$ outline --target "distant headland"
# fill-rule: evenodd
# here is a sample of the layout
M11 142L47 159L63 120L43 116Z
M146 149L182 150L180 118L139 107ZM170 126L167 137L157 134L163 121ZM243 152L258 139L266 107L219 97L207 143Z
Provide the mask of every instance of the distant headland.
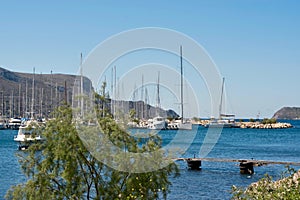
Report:
M272 118L279 119L296 120L300 120L300 107L284 107L282 108L275 113Z

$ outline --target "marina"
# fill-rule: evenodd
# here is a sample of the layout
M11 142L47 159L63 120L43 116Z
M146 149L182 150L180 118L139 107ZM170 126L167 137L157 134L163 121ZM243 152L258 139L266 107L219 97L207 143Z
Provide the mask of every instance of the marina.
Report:
M300 199L300 95L299 91L300 57L300 25L300 1L239 1L182 1L2 1L0 15L2 20L0 66L0 199L124 199L137 200L186 199L190 200L265 199Z
M177 199L189 197L189 199L199 199L199 197L207 197L215 199L230 199L230 192L232 185L241 186L246 186L257 181L267 173L275 179L279 179L282 173L286 170L285 164L288 164L295 169L299 169L300 141L294 139L299 136L300 124L300 120L296 121L284 121L292 124L294 128L284 129L241 129L237 128L231 129L223 129L219 140L211 152L205 158L201 158L201 170L190 170L185 160L181 160L175 161L180 169L180 176L169 178L172 183L171 192L168 199ZM7 183L0 186L0 196L3 197L7 190L11 185L21 183L26 181L26 177L22 174L16 153L20 153L13 138L19 131L7 129L0 131L0 153L3 159L0 165L1 181ZM198 155L200 147L203 145L203 139L208 129L201 126L193 125L193 131L197 130L197 134L190 146L179 158L194 158L194 155ZM254 166L254 174L240 174L239 161L263 161L261 166ZM163 146L165 146L173 140L178 130L165 130L158 133L161 137L163 141ZM185 145L185 140L175 145L179 148ZM189 135L191 132L187 130L180 130ZM143 129L146 132L152 130ZM271 162L265 166L265 162Z

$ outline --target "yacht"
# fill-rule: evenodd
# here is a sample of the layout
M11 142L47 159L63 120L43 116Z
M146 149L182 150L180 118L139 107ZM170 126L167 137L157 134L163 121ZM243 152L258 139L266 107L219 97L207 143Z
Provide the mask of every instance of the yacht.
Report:
M192 123L190 121L186 120L183 120L179 119L181 120L176 120L172 122L171 121L168 125L168 129L173 130L191 130L192 128Z
M231 114L222 114L222 103L224 87L225 78L223 78L222 87L221 95L221 99L219 107L219 118L217 119L211 119L209 123L204 126L207 128L233 128L237 127L236 123L235 122L235 115Z
M167 123L163 117L157 116L159 117L155 117L151 120L148 120L148 129L157 130L163 130L167 129Z
M16 118L12 118L10 119L8 124L9 128L14 130L18 130L21 125L21 118L20 118L14 117Z
M163 130L167 129L167 123L165 119L159 115L159 110L161 109L160 100L160 89L159 85L160 77L160 72L158 72L157 85L157 89L156 110L156 114L157 116L152 119L150 119L149 118L147 127L148 129L157 130Z
M18 145L19 150L23 150L27 149L32 142L38 141L38 142L43 140L43 138L39 135L34 135L36 134L34 130L36 129L38 125L36 122L32 121L24 121L20 127L19 128L18 133L15 137L14 135L14 141L19 143L19 147Z
M211 128L233 128L237 127L237 126L235 122L235 118L234 120L235 115L229 115L221 114L221 117L218 119L212 119L209 123L205 125L206 128L210 127Z

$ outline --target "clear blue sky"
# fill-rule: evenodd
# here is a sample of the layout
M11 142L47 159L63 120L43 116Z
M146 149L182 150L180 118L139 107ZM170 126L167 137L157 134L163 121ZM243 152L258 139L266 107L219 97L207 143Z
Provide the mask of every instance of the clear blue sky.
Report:
M274 112L283 106L300 106L300 91L299 87L300 63L300 2L296 0L292 1L262 0L226 0L220 1L210 0L178 1L108 1L84 0L64 1L1 1L0 14L0 66L16 71L31 72L34 66L37 72L50 73L51 69L56 73L78 73L80 52L86 55L99 43L110 36L129 29L144 27L160 27L173 29L190 36L203 46L217 65L221 73L226 79L227 101L231 111L239 117L255 117L259 111L262 117L271 117ZM199 116L208 117L204 111Z

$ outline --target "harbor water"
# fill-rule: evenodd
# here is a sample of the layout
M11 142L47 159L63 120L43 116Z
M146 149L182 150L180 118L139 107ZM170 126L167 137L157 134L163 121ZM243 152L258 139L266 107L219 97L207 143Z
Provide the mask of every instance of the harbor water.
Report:
M300 132L300 121L287 121L295 127L288 129L241 129L237 128L229 129L223 129L218 142L206 157L215 158L244 159L300 162L300 142L299 138ZM171 177L172 186L168 199L230 199L231 195L230 193L232 185L241 186L246 186L260 179L267 173L275 179L279 178L282 172L286 170L285 165L269 165L254 168L255 172L253 175L243 175L239 173L239 163L223 162L202 162L202 169L194 171L187 168L187 164L183 161L177 161L180 171L180 176L175 178ZM11 130L0 130L0 153L1 157L0 168L0 199L3 199L6 192L11 186L26 181L26 177L22 174L18 160L15 154L18 152L17 145L13 140L13 136L17 134L17 131ZM198 157L204 138L207 132L206 128L195 126L192 128L198 132L183 157ZM159 131L159 133L163 140L163 145L170 143L177 134L176 130ZM185 145L185 140L176 144L178 148ZM291 166L299 170L300 166Z

